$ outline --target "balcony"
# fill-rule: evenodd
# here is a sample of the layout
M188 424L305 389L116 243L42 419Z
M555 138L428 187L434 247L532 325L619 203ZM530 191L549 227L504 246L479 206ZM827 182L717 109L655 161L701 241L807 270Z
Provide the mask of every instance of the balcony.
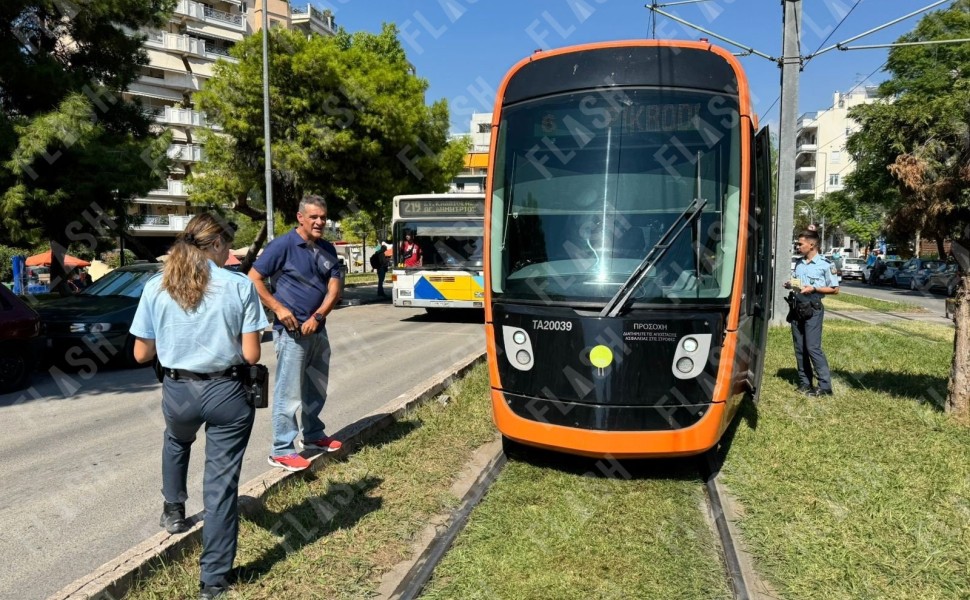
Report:
M800 140L796 142L796 153L812 153L816 152L818 148L816 140Z
M189 162L197 162L202 160L203 155L202 146L190 144L173 144L168 147L167 154L169 158L176 161Z
M167 187L150 191L149 194L156 196L172 196L185 198L188 195L185 184L182 180L173 180L169 179L167 183Z
M190 0L179 0L175 9L175 14L193 19L234 29L240 31L245 31L245 22L241 14L234 14L223 11L217 10L208 5Z
M806 198L815 196L815 190L813 186L807 185L799 185L795 187L794 194L795 198Z
M184 230L193 215L144 215L142 223L131 227L134 232L141 233L148 233L152 232L165 233L177 233Z
M156 122L174 125L179 125L203 127L208 125L204 113L188 109L183 109L167 106L151 111Z
M327 33L331 35L335 35L335 26L332 13L325 12L309 4L300 7L291 5L291 21L294 26L309 22L311 30L320 33Z
M814 174L816 171L816 164L813 162L807 162L796 165L796 174Z
M178 52L182 54L203 57L205 56L205 43L201 40L190 36L158 31L148 31L145 44L150 47L155 47L164 50Z
M229 49L205 42L204 50L206 57L215 60L220 59L235 63L238 63L238 59L230 55Z

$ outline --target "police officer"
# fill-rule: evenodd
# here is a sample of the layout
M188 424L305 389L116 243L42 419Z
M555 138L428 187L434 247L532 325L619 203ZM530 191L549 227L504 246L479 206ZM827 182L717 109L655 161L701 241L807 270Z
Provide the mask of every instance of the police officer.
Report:
M822 330L824 311L821 300L824 295L837 294L839 289L838 279L834 272L834 266L818 254L820 239L816 231L803 231L798 238L798 249L802 256L795 264L794 279L800 284L794 291L796 306L804 307L806 303L812 307L811 316L807 318L794 318L791 322L791 327L799 381L798 391L812 397L833 395L829 366L822 348ZM785 289L793 289L792 280L784 283ZM813 374L818 383L817 387L813 386ZM794 310L796 314L803 311Z
M244 364L255 364L260 358L260 336L268 322L254 286L246 276L223 269L234 236L231 228L206 212L192 218L173 246L162 273L147 281L130 330L135 337L134 356L140 362L148 362L157 354L163 371L162 409L166 424L162 461L162 492L164 500L160 525L172 534L186 532L185 507L187 474L191 447L201 426L205 424L206 456L203 487L204 519L200 582L200 599L215 599L227 592L237 547L238 527L238 487L242 461L254 421L254 408L248 402L242 378Z

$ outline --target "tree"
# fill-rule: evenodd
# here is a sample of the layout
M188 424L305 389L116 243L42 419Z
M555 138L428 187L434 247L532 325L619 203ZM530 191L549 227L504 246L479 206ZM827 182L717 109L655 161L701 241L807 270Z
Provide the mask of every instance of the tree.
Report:
M825 194L817 201L817 209L819 214L824 216L827 227L838 227L851 237L868 246L872 246L881 232L885 219L882 208L878 204L860 201L857 195L851 193L846 190L841 190Z
M124 226L114 227L114 220L124 221L130 199L160 185L164 175L166 139L150 132L151 121L138 104L123 99L122 93L148 61L142 46L143 38L125 33L166 23L176 0L4 0L0 12L0 136L0 216L7 236L14 241L32 243L47 238L54 252L51 268L52 284L61 291L66 287L63 253L72 241L85 241L94 251L98 238L124 234Z
M887 67L892 76L880 86L880 94L887 102L855 107L849 114L861 124L861 130L849 138L848 147L859 167L846 183L850 191L886 206L891 222L936 238L942 255L942 240L946 237L952 239L953 254L964 272L957 301L955 343L946 410L961 419L970 422L970 304L968 300L970 274L970 43L959 43L895 47L890 52ZM956 0L949 8L926 15L912 32L900 37L900 42L970 38L970 0Z
M337 220L361 210L382 216L394 194L444 191L453 176L461 169L466 143L448 141L448 109L445 101L425 105L426 81L415 75L392 25L385 25L380 34L340 32L336 37L308 36L294 31L275 29L270 32L271 135L274 208L288 215L295 214L299 200L305 192L321 193L327 200L330 217ZM264 173L261 35L238 42L232 51L240 63L217 63L214 76L196 97L199 107L222 128L222 133L208 135L206 158L191 179L191 201L215 206L231 199L237 211L255 220L265 219L265 204L261 201Z

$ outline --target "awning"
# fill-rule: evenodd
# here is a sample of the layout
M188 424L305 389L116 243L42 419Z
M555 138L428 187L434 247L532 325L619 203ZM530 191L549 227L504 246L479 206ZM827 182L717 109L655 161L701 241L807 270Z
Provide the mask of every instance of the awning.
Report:
M182 59L164 51L151 49L150 47L145 47L150 60L150 66L153 68L181 73L185 73L186 69Z
M488 153L469 153L465 155L464 164L465 168L488 168Z
M50 250L46 252L26 258L25 266L50 266L52 259L52 254ZM68 268L83 267L91 266L89 262L73 256L65 254L63 258L64 266Z
M206 77L213 77L213 69L214 63L210 60L200 58L188 57L187 60L191 68L191 72L194 74Z

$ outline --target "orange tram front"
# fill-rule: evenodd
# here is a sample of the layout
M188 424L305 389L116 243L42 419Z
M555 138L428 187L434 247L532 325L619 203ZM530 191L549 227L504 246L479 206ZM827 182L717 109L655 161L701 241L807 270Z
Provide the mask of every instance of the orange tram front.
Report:
M586 45L535 54L513 66L500 87L493 116L486 213L486 333L494 419L506 442L590 456L619 458L681 456L704 452L717 444L746 393L758 399L771 298L770 169L767 130L757 133L745 74L731 53L706 43L643 40Z

